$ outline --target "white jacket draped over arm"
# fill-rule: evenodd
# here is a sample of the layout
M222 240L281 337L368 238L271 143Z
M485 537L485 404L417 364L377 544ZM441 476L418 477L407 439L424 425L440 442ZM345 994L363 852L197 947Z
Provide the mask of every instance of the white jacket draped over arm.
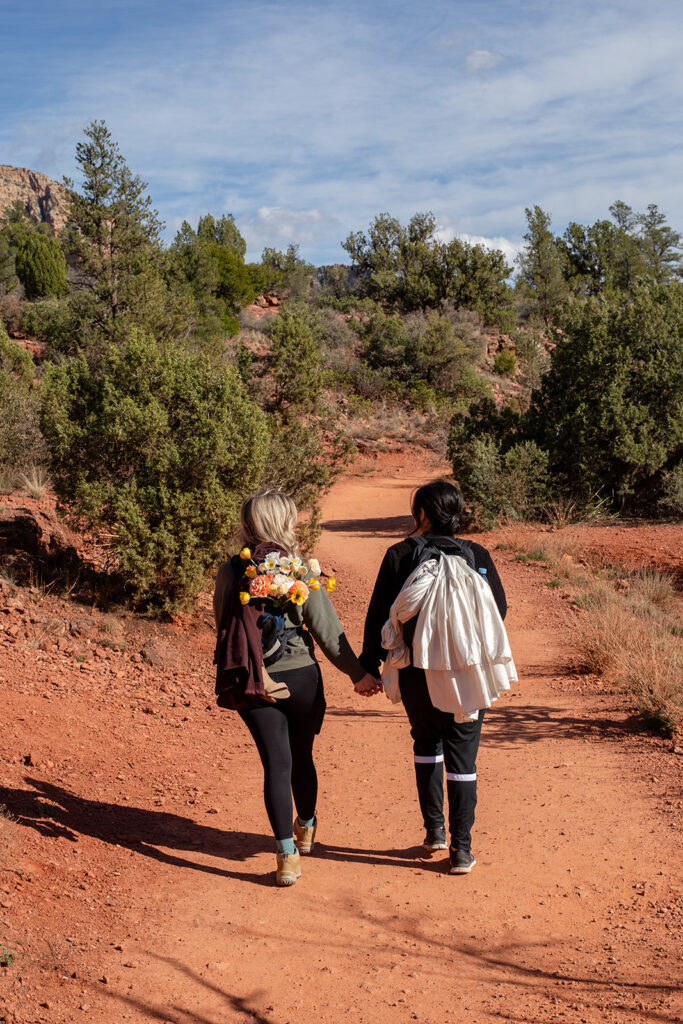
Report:
M461 558L453 555L443 555L440 560L430 559L413 571L391 607L390 617L382 629L382 645L388 654L381 673L387 697L395 703L400 700L398 670L411 664L410 651L402 638L402 624L418 615L412 647L412 665L424 670L431 700L436 708L454 714L456 721L462 722L476 719L479 710L487 707L518 678L505 628L488 583Z

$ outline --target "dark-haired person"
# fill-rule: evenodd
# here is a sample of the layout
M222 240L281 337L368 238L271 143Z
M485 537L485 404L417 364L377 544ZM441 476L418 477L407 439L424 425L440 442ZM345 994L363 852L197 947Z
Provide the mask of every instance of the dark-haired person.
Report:
M400 695L409 719L413 741L418 797L426 831L424 846L431 851L447 849L443 803L443 768L445 760L449 810L450 847L450 871L454 874L468 873L476 863L471 852L471 835L477 797L476 762L484 711L480 711L477 720L458 723L454 716L435 707L430 697L425 671L412 665L399 670ZM462 494L455 485L442 479L419 487L410 504L416 528L409 537L391 546L386 552L378 574L366 617L361 665L370 675L379 676L380 662L385 660L387 653L382 646L382 628L389 618L391 607L411 573L428 558L440 558L441 554L461 556L476 571L484 570L501 617L505 617L507 604L504 590L491 555L482 545L456 537L464 505ZM412 640L410 629L414 619L404 625L403 637L408 645Z

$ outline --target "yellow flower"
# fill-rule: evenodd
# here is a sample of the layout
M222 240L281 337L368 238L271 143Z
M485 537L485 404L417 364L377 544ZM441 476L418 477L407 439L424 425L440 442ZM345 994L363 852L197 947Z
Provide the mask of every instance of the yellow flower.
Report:
M251 579L255 577L258 571L256 566L251 565L246 568L245 573L246 576Z
M247 560L251 558L251 551L248 547L244 547L240 553L240 559Z
M330 576L327 581L326 588L327 592L329 593L333 592L336 588L337 582L336 584L336 579L334 576Z
M309 580L307 584L310 590L318 591L322 588L319 580L314 577Z
M239 598L242 604L243 605L247 605L250 601L250 593L243 591L239 593Z
M297 581L289 588L288 593L290 600L295 604L300 606L306 601L309 595L309 590L305 583Z

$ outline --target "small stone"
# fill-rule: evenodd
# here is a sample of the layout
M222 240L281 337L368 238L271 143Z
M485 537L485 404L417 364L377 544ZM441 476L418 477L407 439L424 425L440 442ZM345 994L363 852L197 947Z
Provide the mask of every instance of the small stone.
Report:
M209 808L206 813L213 814L218 814L219 812L218 808Z

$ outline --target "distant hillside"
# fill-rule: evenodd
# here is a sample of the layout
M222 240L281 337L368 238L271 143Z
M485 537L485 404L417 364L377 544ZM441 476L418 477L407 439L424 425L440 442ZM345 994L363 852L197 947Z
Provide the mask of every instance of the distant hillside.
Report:
M19 201L31 218L37 222L44 222L50 225L52 232L56 235L66 223L68 206L68 192L64 185L52 180L45 175L25 168L18 168L6 165L0 165L0 219L4 213Z

